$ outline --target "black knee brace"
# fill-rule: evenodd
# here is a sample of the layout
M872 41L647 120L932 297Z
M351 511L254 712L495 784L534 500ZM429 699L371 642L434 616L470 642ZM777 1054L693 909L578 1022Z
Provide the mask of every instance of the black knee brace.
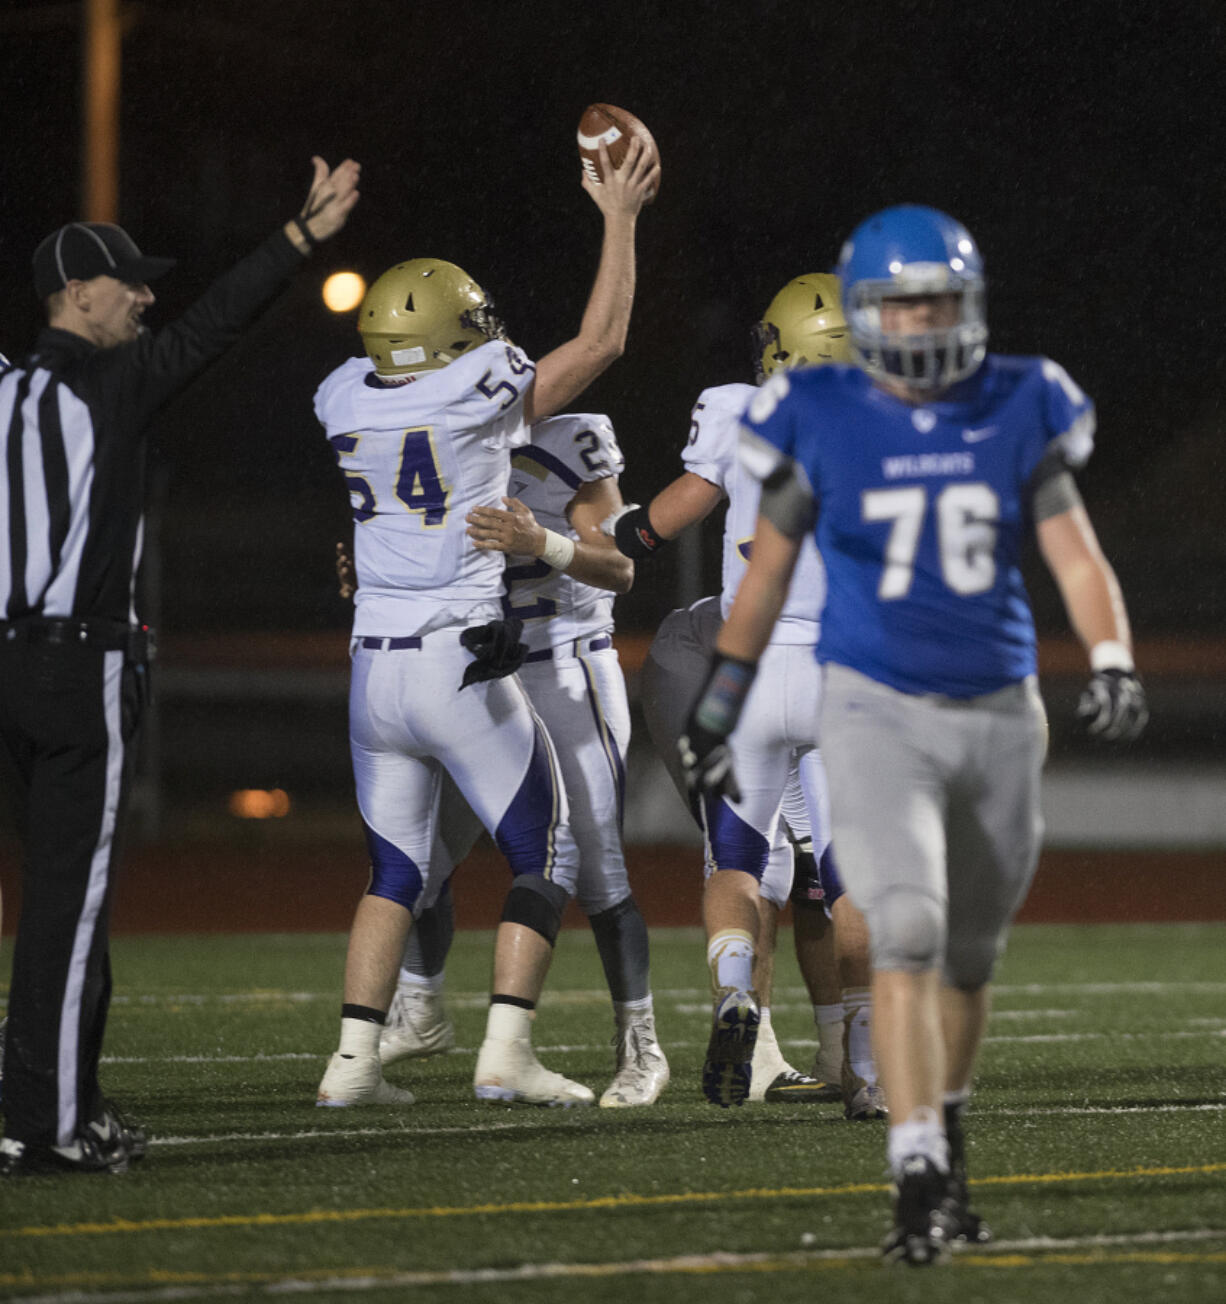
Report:
M538 933L553 947L560 929L563 910L568 899L567 891L557 885L534 875L525 874L516 878L506 898L501 918L502 922L508 922L524 926Z

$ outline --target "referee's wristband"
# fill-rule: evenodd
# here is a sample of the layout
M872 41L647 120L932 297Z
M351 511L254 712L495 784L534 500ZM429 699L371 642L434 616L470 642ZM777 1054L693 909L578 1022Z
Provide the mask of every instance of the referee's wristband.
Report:
M667 541L652 528L647 507L631 504L617 518L614 524L614 538L618 548L623 554L636 560L650 556L660 550Z
M312 250L320 244L320 240L313 235L304 219L300 215L296 215L290 220L307 244Z

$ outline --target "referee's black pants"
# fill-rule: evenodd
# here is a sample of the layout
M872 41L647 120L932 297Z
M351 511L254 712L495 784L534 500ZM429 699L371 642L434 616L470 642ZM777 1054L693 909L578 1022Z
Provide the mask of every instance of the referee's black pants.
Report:
M3 1104L6 1137L34 1145L68 1145L101 1110L98 1069L111 991L108 921L117 840L134 766L136 737L146 698L147 667L129 662L124 651L83 644L60 644L0 638L0 757L25 844L21 908L14 951L4 1063Z

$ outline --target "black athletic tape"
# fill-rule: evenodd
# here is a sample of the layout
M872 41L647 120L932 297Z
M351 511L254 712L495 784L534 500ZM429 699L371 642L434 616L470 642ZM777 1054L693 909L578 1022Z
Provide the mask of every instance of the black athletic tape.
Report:
M535 1009L535 1002L507 994L491 994L490 1005L503 1004L531 1011Z
M320 243L319 239L313 235L306 223L301 216L294 216L291 220L304 239L312 249L318 246Z
M553 947L562 922L562 910L557 902L528 884L516 882L508 893L500 921L521 925L535 931Z
M617 518L614 527L614 537L618 548L623 554L636 560L651 556L660 550L668 541L658 534L651 525L647 508L640 506L631 509Z
M373 1023L383 1026L386 1020L385 1012L363 1005L346 1003L342 1005L342 1018L350 1018Z

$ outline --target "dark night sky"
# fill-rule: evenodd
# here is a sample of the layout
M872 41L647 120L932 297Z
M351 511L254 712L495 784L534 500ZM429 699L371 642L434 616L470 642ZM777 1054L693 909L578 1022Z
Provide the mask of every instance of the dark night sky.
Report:
M347 613L331 592L330 543L345 530L345 498L309 408L317 381L356 346L351 318L331 319L316 296L325 271L351 265L370 278L406 256L443 256L461 264L493 294L515 340L537 357L576 330L598 251L599 215L579 187L573 130L585 103L600 99L630 107L653 129L664 160L661 199L641 219L639 294L628 353L580 404L612 415L628 457L626 496L643 499L677 473L691 403L704 386L748 378L747 327L785 280L832 264L843 235L870 210L907 200L951 210L975 233L987 261L993 348L1055 356L1099 402L1100 444L1082 487L1133 604L1137 628L1226 630L1220 575L1226 565L1226 513L1222 512L1222 192L1224 11L1215 3L745 3L659 5L334 3L165 0L133 7L124 56L120 218L146 251L180 257L149 318L155 327L302 202L312 152L363 162L363 199L350 224L233 352L167 410L159 425L165 624L178 629L343 626ZM77 213L79 54L74 5L8 2L0 16L7 140L0 203L0 350L20 352L38 327L27 262L39 238ZM622 623L649 626L674 602L671 562L640 578ZM709 528L709 582L716 583L715 527Z

